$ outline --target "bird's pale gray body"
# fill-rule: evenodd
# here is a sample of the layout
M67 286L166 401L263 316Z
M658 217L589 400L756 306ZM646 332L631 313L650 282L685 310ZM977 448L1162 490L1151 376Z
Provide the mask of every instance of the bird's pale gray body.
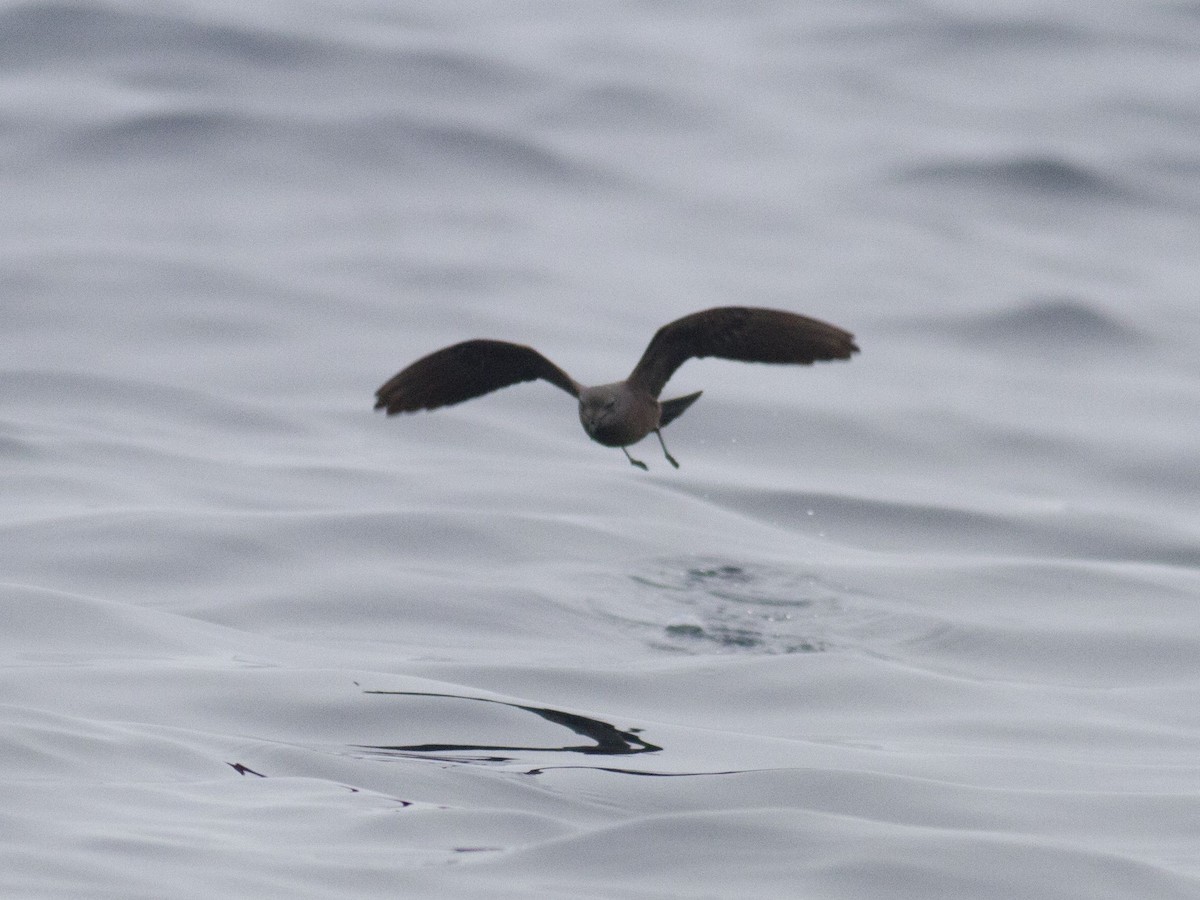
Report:
M645 470L646 465L630 456L626 448L654 432L669 463L679 467L662 442L661 429L683 413L702 392L660 402L658 396L675 370L690 357L713 357L752 362L807 364L817 361L849 358L858 349L850 333L827 323L784 311L741 307L720 307L688 315L660 328L627 380L593 387L583 387L548 359L528 346L486 339L466 341L429 354L398 373L376 391L376 408L391 414L452 405L519 382L544 379L578 399L580 421L590 438L605 446L622 448L631 463Z
M625 447L638 442L652 431L660 427L661 413L661 404L647 393L630 390L624 381L583 389L579 396L579 416L584 429L592 439L605 446L614 447Z

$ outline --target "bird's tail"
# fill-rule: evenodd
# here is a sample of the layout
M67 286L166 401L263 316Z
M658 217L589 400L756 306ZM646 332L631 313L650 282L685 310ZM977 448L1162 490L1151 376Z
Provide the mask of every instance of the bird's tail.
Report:
M659 427L665 427L689 408L701 395L702 391L697 392L681 397L661 402L661 415Z

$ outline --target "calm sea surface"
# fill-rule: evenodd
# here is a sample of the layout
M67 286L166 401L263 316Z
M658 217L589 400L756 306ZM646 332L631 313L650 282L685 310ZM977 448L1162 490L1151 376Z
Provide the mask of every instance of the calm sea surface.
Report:
M1194 2L647 2L118 2L0 2L0 894L15 898L711 897L1200 899L1200 7ZM788 308L855 331L861 356L807 369L694 360L678 371L666 394L706 393L665 435L677 472L651 439L634 450L649 472L585 438L570 399L546 383L521 385L449 410L390 419L371 411L373 389L409 361L448 343L483 335L533 344L586 384L624 378L658 325L700 308L736 304Z

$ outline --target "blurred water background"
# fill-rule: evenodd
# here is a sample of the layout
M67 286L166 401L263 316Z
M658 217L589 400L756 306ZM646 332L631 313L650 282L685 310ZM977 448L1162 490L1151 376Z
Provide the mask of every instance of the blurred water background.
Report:
M1195 2L568 2L117 1L0 3L0 724L0 887L6 897L445 897L1200 898L1200 6ZM586 384L623 378L658 325L699 308L736 304L790 308L854 330L863 352L851 362L799 368L691 361L666 393L706 392L665 434L680 471L644 443L648 474L585 438L570 399L545 383L522 385L452 409L389 420L371 411L373 389L418 355L481 335L533 344Z

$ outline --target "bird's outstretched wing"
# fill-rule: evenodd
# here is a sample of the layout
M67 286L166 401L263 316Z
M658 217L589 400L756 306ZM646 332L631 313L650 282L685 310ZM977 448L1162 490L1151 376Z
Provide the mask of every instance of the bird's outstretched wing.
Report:
M792 364L810 364L816 361L848 358L858 350L851 333L819 320L784 311L742 307L719 307L691 314L668 324L658 330L628 380L631 386L648 391L656 398L674 372L689 358L715 357L739 361Z
M543 379L576 397L581 387L555 364L530 347L502 341L478 339L463 342L436 351L416 361L393 377L377 390L375 409L386 409L388 415L456 404L520 382Z

